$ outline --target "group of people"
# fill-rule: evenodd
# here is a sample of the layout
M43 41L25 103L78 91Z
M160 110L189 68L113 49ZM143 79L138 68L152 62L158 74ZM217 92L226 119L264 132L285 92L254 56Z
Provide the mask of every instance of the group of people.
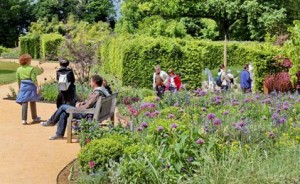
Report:
M216 78L216 82L223 92L228 90L233 83L234 85L234 76L229 72L231 71L226 72L226 70L224 64L221 64L219 68L218 77ZM252 81L251 76L249 70L249 64L245 64L243 70L240 74L240 86L243 92L246 93L251 93L252 91Z
M46 121L39 123L43 126L53 126L58 123L56 134L48 138L51 140L62 139L64 135L67 124L67 120L68 116L67 109L74 108L81 109L85 109L94 108L97 101L100 97L109 97L112 93L111 89L107 83L107 81L98 75L93 75L90 80L90 85L93 90L85 101L81 102L77 102L76 93L75 78L73 70L70 68L68 68L69 64L68 60L60 60L60 67L56 73L58 83L58 87L59 93L57 99L57 109L53 115ZM37 80L37 75L35 70L31 65L32 56L25 54L19 57L20 66L17 70L16 74L19 88L19 92L16 101L18 103L22 106L22 124L25 125L27 124L28 103L30 103L31 113L33 122L40 122L41 118L37 116L36 103L39 99L39 88ZM88 114L75 114L74 117L79 119L84 118Z
M181 80L179 75L176 74L174 69L170 69L167 74L165 71L161 70L161 68L159 65L155 66L155 71L153 75L153 90L154 88L158 97L162 98L165 92L166 91L175 92L180 90L182 86Z

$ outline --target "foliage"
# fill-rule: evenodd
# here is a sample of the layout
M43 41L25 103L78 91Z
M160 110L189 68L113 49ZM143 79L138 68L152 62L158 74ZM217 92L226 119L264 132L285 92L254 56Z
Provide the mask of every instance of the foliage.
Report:
M102 155L95 151L104 149L90 143L83 148L84 153L90 153L84 157L86 165L91 161L98 160L103 161L101 166L97 165L97 169L93 169L93 175L82 174L84 182L96 181L100 178L107 183L219 183L237 183L241 182L250 183L299 182L300 163L298 158L300 138L299 119L299 97L295 95L276 94L272 96L265 96L257 94L227 94L209 93L199 97L189 93L190 103L179 107L168 106L163 100L155 103L137 103L134 108L138 113L131 109L132 116L131 120L135 128L131 134L127 134L129 142L122 143L123 147L118 159L107 160L106 152ZM112 133L107 132L98 141L103 143L116 144L120 139L117 135L122 136L127 127L122 130L120 128L108 141L106 137ZM145 112L159 111L159 116L148 116ZM185 98L185 94L181 93L178 100ZM173 116L164 117L171 112ZM90 159L91 153L96 156ZM110 143L114 139L115 143Z
M41 47L40 39L40 35L34 34L28 34L30 35L23 36L19 38L20 54L29 54L35 59L39 59L40 57L40 45Z
M44 60L58 60L59 47L63 41L63 37L59 34L52 33L50 34L45 34L41 35L41 40L40 38L41 44L41 58Z
M203 34L199 34L202 24L198 21L202 18L209 18L214 20L218 27L219 36L218 39L223 40L225 35L229 38L237 40L262 40L267 32L269 32L280 29L285 20L286 16L284 7L276 1L269 1L266 3L262 1L251 0L247 1L234 0L218 0L198 1L194 0L190 1L170 0L167 2L162 1L140 0L127 0L122 4L122 8L121 10L122 16L117 26L120 32L137 33L141 30L143 30L145 26L140 26L142 25L154 16L158 16L162 17L163 21L185 22L185 26L186 32L193 36L199 36L209 38L210 36ZM161 24L158 26L152 24L148 27L156 27L158 31ZM154 29L145 29L151 31Z
M102 138L104 139L94 140L89 143L84 147L83 148L78 156L78 160L83 170L87 172L89 171L90 173L101 167L104 167L107 162L111 159L117 161L122 156L124 148L124 146L118 139L108 138Z
M3 52L1 55L1 57L8 59L18 59L20 55L20 48L18 47L16 48L10 48L6 50L8 51Z
M290 27L289 30L291 34L291 38L290 39L285 45L285 51L288 57L292 60L293 64L293 66L290 70L289 73L291 77L291 81L293 85L295 85L297 80L297 78L296 74L298 73L300 64L300 60L299 58L300 54L300 50L299 48L300 44L299 40L300 36L300 21L294 21L294 27Z
M75 41L74 37L68 36L65 38L65 42L60 48L60 57L68 60L73 64L75 76L76 76L78 81L82 84L90 80L91 69L96 62L95 54L96 50L98 47L97 43L95 44L90 43L86 43L84 39L80 37L79 41Z
M3 52L7 52L9 50L7 48L0 45L0 56Z
M45 83L41 85L40 90L41 96L44 101L52 102L56 102L57 97L59 92L58 89L57 83L55 82L47 82L49 83Z
M123 84L133 86L150 88L152 79L153 68L156 64L160 64L165 71L173 67L177 73L182 77L183 82L189 88L195 89L201 85L201 80L203 67L211 69L218 68L219 65L223 63L223 55L224 43L207 41L192 39L174 39L162 37L157 38L137 36L129 36L125 37L117 37L107 40L101 48L101 54L103 61L103 68L106 73L110 73L123 80ZM281 52L279 48L267 43L263 44L254 42L228 42L228 66L242 66L247 63L253 63L257 67L255 71L255 84L257 84L257 89L261 90L263 81L265 76L274 72L268 68L274 62L273 57Z
M30 24L30 22L34 20L32 12L33 7L32 6L32 0L21 0L23 1L17 0L0 0L0 21L1 25L0 30L0 44L6 47L16 47L18 44L18 38L20 34L23 34Z
M37 19L41 19L46 18L49 20L56 16L59 21L64 21L66 17L72 14L76 19L80 20L84 20L90 22L107 21L109 18L114 17L115 13L114 8L113 1L109 0L98 1L92 0L83 1L75 0L53 1L51 0L39 0L34 6L34 12Z

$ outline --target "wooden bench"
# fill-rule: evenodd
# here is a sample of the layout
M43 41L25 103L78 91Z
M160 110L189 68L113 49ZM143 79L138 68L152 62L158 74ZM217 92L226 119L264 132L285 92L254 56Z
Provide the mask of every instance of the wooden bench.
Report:
M88 114L93 116L93 120L98 121L100 125L101 122L110 118L114 126L115 120L115 111L118 93L115 93L110 96L104 98L100 98L97 100L95 108L87 109L83 110L77 109L67 109L67 113L69 113L69 116L67 122L67 143L71 143L73 138L74 139L78 139L79 137L75 135L72 131L72 123L77 120L73 118L75 114L79 113L80 114Z

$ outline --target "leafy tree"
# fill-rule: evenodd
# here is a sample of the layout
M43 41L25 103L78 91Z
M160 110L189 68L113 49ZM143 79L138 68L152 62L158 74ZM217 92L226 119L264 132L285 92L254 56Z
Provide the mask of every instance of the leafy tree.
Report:
M217 24L219 31L219 39L223 39L225 34L228 38L232 36L235 39L241 39L240 35L241 32L234 30L239 29L243 30L243 33L247 35L247 37L241 37L245 39L262 40L267 32L277 26L286 19L285 9L280 7L275 0L266 2L262 0L192 0L188 1L176 0L161 1L157 0L124 0L121 10L122 16L120 21L120 25L118 25L118 30L128 31L130 33L134 33L139 27L139 23L148 16L158 15L167 20L174 19L180 21L183 17L191 23L186 24L187 33L189 33L193 36L198 35L193 33L202 26L198 23L200 18L206 18L213 19ZM239 33L238 35L233 34L231 33ZM230 28L234 26L234 29Z
M79 0L38 0L36 4L35 5L34 12L37 19L42 19L47 18L50 22L55 16L59 21L64 20L71 14L76 14L78 3L79 5Z
M32 1L30 0L0 0L0 45L6 46L9 47L15 47L17 44L19 35L24 33L26 32L28 27L33 19L32 12Z

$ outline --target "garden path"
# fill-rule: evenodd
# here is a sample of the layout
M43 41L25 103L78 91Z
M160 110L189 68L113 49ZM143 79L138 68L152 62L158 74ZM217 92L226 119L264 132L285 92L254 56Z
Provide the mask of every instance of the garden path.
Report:
M0 183L3 184L52 184L56 183L56 178L61 169L76 157L80 149L79 144L67 144L66 140L50 141L47 138L55 133L56 127L42 127L38 124L30 125L25 126L21 124L21 107L13 101L2 100L10 92L9 88L10 86L16 89L17 83L12 84L4 85L0 86ZM55 76L55 68L58 63L44 63L40 65L44 69L44 73L38 77L39 82L43 82L45 78L50 78ZM56 108L55 105L50 104L38 103L38 114L44 119L49 118ZM33 61L31 65L39 65L38 61Z

